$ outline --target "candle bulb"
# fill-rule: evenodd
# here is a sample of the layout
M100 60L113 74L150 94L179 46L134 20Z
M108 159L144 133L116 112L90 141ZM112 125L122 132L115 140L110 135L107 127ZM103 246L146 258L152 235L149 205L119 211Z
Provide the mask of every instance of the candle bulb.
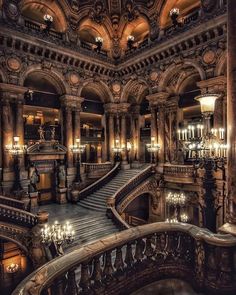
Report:
M178 139L181 140L181 132L178 128Z

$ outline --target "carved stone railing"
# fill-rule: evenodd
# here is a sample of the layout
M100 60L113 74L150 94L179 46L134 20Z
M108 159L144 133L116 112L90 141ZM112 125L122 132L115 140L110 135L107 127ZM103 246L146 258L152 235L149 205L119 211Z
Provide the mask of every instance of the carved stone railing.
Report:
M111 218L112 218L114 222L123 228L129 228L129 226L121 217L116 210L116 208L121 201L138 186L144 181L152 175L156 171L153 171L153 167L152 166L148 166L148 167L132 178L119 189L114 195L109 197L107 201L107 215Z
M86 174L96 171L106 171L111 170L112 166L112 163L110 162L106 163L82 163L82 165L84 168L84 173L88 173Z
M34 227L38 222L38 216L31 213L24 210L19 209L15 208L5 205L0 204L0 220L3 221L15 224L24 226L30 228Z
M205 229L201 229L193 225L180 223L172 224L163 222L144 225L133 228L111 235L78 248L69 253L49 262L23 280L11 295L30 294L33 289L34 295L45 294L93 294L116 295L129 294L143 286L160 279L172 277L187 280L200 292L207 294L217 293L226 294L236 294L236 283L235 279L236 271L235 259L236 251L236 238L229 235L214 234Z
M170 182L189 183L193 183L195 182L196 174L194 167L191 165L179 165L165 164L164 167L164 178L165 180Z
M11 198L4 196L0 196L0 204L9 206L15 208L25 210L25 203L22 201L21 201Z
M117 174L120 168L120 163L116 163L116 164L113 168L113 169L108 172L108 173L98 180L81 191L80 191L79 195L79 199L82 199L94 192L107 183Z

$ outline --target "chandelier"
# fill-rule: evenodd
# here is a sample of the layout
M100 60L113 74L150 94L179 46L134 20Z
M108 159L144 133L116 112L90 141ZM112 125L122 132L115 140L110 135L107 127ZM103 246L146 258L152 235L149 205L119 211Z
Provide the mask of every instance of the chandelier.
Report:
M228 145L225 142L225 128L210 128L210 120L211 116L214 112L215 102L219 95L212 94L210 95L201 95L195 98L195 99L199 101L201 105L201 110L204 120L204 124L192 124L182 129L178 129L178 139L186 152L187 152L187 159L193 159L210 158L216 160L220 159L223 160L226 158Z
M41 229L41 233L42 243L49 245L52 243L54 243L59 247L64 243L71 244L74 240L75 231L71 229L73 228L72 227L69 222L66 222L63 226L56 221L55 222L52 226L48 225L45 225L43 229Z
M115 140L115 144L113 148L112 149L114 153L121 153L124 149L125 148L120 145L120 141L121 140L117 139Z
M78 154L83 153L85 151L86 145L81 145L80 143L80 139L78 138L77 137L75 141L76 143L75 145L71 145L70 148L73 153Z
M167 215L166 222L175 223L180 222L184 222L184 223L188 222L189 218L186 212L184 212L184 208L186 205L187 198L185 194L182 192L169 192L166 197L166 207L167 211L166 213Z
M13 144L11 145L6 145L5 147L8 152L14 156L16 156L21 155L25 153L27 149L27 145L23 145L19 144L19 140L20 140L19 136L14 136L13 139Z

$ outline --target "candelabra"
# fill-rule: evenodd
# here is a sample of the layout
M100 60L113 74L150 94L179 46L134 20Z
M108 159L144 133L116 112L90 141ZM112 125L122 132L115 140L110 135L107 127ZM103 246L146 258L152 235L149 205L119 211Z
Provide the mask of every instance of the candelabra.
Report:
M62 245L65 244L71 244L74 240L75 235L75 231L72 228L71 224L67 221L63 226L57 222L56 220L52 226L46 224L41 230L41 233L42 243L50 247L51 246L53 245L55 247L56 253L57 256L63 254Z
M169 192L167 196L166 195L167 213L167 217L166 222L170 222L173 223L181 221L182 222L188 222L189 219L187 213L183 212L183 210L185 206L187 198L184 194L185 193L175 192Z
M45 14L44 17L44 21L46 26L44 30L45 33L48 34L51 28L53 21L53 17L51 15L47 14Z
M80 139L78 138L75 140L76 144L71 146L70 148L72 152L76 155L76 174L75 183L80 183L81 181L80 164L80 157L81 153L83 153L85 151L86 145L81 145L80 143Z
M181 11L177 8L172 8L170 11L170 15L172 22L175 27L179 25L179 23L177 19L178 19L180 12Z
M121 153L124 149L125 148L120 145L120 140L118 138L115 140L115 144L113 148L112 149L115 155L115 162L120 161L121 159L120 155Z
M99 54L102 48L103 42L103 38L102 38L98 36L98 37L95 38L96 46L97 44L96 50Z
M203 186L205 191L204 196L204 204L202 208L203 226L214 232L216 231L216 219L219 208L215 199L214 192L216 188L216 184L213 172L219 168L223 171L223 178L225 178L225 171L224 167L227 154L227 145L225 142L225 132L224 128L215 129L210 127L210 120L212 115L214 114L215 102L219 95L215 94L205 94L194 98L200 102L203 119L203 124L191 125L184 129L178 131L178 138L180 142L187 154L186 158L192 162L196 171L199 169L204 169Z
M127 45L130 51L131 50L134 48L134 36L130 35L127 37Z
M12 190L16 196L20 195L23 190L20 179L20 156L24 154L26 151L28 146L19 144L19 143L20 138L17 136L14 137L13 138L13 144L11 145L6 145L5 147L8 152L13 156L14 162L14 166L13 164L14 170L14 181L12 189Z
M154 164L155 162L155 158L156 160L157 153L160 149L160 145L155 143L155 137L151 137L151 142L150 144L146 144L148 152L150 153L151 159L151 164Z

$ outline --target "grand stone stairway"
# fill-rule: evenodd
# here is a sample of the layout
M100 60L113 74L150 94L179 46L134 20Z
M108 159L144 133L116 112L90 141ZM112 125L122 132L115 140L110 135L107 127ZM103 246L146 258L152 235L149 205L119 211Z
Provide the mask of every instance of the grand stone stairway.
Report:
M106 202L107 198L111 196L133 177L139 173L140 173L140 169L130 169L128 170L120 170L118 174L108 183L93 193L83 200L79 201L79 206L104 213L106 212Z
M71 250L72 247L84 244L119 231L115 224L106 216L106 199L111 196L127 182L141 171L137 169L130 169L128 170L120 170L118 174L113 177L111 181L81 201L77 205L69 204L62 205L56 204L52 204L43 206L39 209L49 211L49 222L50 224L57 220L61 223L69 221L75 231L75 240L69 247L65 246L66 250Z

